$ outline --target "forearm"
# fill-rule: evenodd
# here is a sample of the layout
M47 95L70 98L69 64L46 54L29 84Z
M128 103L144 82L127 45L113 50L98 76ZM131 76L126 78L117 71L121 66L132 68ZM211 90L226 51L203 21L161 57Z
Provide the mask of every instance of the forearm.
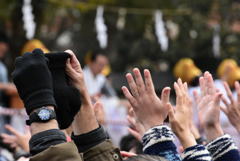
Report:
M83 107L83 105L80 110L76 115L72 124L74 134L77 135L79 135L87 133L93 130L98 128L99 126L99 125L95 117L95 115L93 111L90 111L86 108L94 108L91 106L87 107Z
M44 151L43 151L40 153L35 155L30 158L31 161L82 161L82 160L74 143L72 142L67 142L69 143L57 144L59 145L54 145Z
M211 141L216 139L224 135L224 133L222 129L220 124L218 124L216 125L208 126L204 128L204 129L206 136L208 142L212 142Z
M95 158L98 158L99 161L118 161L122 160L119 149L113 146L112 142L109 140L107 140L107 136L103 128L103 127L100 126L99 128L95 129L94 130L84 134L78 135L72 135L72 139L76 145L80 154L81 152L83 155L84 160L89 161L95 160Z
M87 133L81 134L82 135L77 135L74 133L73 132L72 139L77 147L79 152L81 153L88 150L89 149L99 144L107 139L107 136L102 126L99 127Z
M59 144L66 142L66 138L64 133L63 133L59 130L57 121L54 119L44 123L33 122L30 126L31 134L32 136L29 142L30 146L30 153L33 155L35 155L45 150L51 146ZM54 107L50 106L47 107L50 109L54 109Z
M239 124L235 126L235 128L239 134L240 136L240 123L237 123Z

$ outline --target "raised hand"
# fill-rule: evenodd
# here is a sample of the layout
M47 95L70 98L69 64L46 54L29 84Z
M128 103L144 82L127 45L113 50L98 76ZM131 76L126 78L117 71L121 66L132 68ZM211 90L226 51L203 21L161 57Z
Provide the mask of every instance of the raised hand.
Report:
M188 90L187 83L182 83L181 79L178 79L177 84L175 81L174 86L174 87L176 94L176 106L175 110L170 104L167 105L171 107L171 109L169 113L169 120L172 128L174 132L178 137L182 144L184 148L185 149L191 146L197 145L194 137L191 131L191 128L190 128L192 120L192 103L190 98L188 94Z
M132 74L128 73L126 76L129 86L130 90L130 92L126 86L122 87L122 90L126 98L127 98L131 105L136 115L137 119L141 122L145 129L146 130L150 129L152 127L163 124L163 122L166 118L168 114L169 108L170 107L166 105L169 101L170 89L169 87L164 88L162 92L161 99L156 95L155 91L150 72L146 68L144 71L144 75L145 81L144 81L138 68L134 68L133 72L135 79L133 78Z
M129 124L129 128L128 129L129 133L133 135L137 140L141 142L142 140L143 134L144 136L145 129L141 123L136 119L136 116L132 108L130 108L128 114L127 119Z
M94 107L91 101L90 96L85 85L83 73L81 66L74 53L70 50L66 50L65 52L69 53L71 56L66 65L66 71L71 80L72 85L77 88L80 92L81 93L81 97L82 105L80 110L76 115L72 125L73 125L73 130L75 135L78 135L89 132L99 127L99 125L96 119L94 111ZM95 104L96 107L100 104Z
M213 140L223 135L223 131L220 124L220 102L222 95L223 94L219 93L215 87L214 82L212 76L209 72L205 72L203 77L200 77L199 81L200 81L201 96L200 96L195 92L194 94L197 104L199 116L200 125L204 128L205 133L208 140L209 141Z
M237 99L235 99L234 100L233 95L228 84L225 82L224 81L224 85L229 101L230 99L230 103L229 104L227 100L224 96L222 99L222 100L225 105L225 107L221 107L221 109L227 116L230 122L236 129L240 134L240 85L238 81L236 81L235 84L235 89L237 93Z
M29 141L31 137L30 131L28 130L25 131L27 132L23 134L15 130L12 126L8 125L6 125L5 128L12 133L12 135L4 134L5 133L1 134L1 138L2 137L4 143L9 144L10 144L10 146L15 148L19 147L23 149L25 152L29 152Z

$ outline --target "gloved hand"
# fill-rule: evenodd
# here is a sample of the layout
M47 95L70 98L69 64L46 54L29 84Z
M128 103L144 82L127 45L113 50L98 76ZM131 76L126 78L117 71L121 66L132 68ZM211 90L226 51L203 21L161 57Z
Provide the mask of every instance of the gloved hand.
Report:
M57 117L57 119L60 129L64 129L68 128L71 124L74 118L74 117L79 110L81 105L80 94L80 92L75 88L69 85L68 81L68 77L65 72L66 63L67 59L71 56L69 54L64 52L59 52L61 53L53 53L45 54L45 55L49 60L49 68L52 74L53 79L54 93L54 97L58 106L55 109Z
M54 97L53 91L52 78L51 73L48 68L48 61L41 49L36 49L31 53L29 52L24 54L24 55L16 58L15 63L15 69L12 75L14 84L16 85L19 95L23 101L28 115L35 109L44 106L51 105L56 107L56 103Z

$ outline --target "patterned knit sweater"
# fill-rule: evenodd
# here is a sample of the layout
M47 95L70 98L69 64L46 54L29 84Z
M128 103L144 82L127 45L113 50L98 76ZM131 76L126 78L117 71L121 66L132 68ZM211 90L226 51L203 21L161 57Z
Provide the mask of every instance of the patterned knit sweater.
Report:
M153 155L157 155L165 158L170 161L240 161L240 156L237 148L234 143L232 139L229 135L225 135L216 139L205 146L201 145L197 145L190 147L186 149L185 150L181 156L178 154L177 149L174 143L173 142L174 138L174 134L168 126L163 125L161 126L157 126L150 129L146 132L142 139L144 148L143 149L145 154Z

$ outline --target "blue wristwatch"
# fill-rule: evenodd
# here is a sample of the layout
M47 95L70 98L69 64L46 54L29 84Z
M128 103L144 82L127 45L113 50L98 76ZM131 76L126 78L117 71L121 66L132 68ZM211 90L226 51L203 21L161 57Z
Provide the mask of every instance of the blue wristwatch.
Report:
M55 111L46 107L42 107L38 109L31 114L30 113L29 120L26 121L26 124L29 125L34 122L43 122L41 123L47 122L53 119L56 119L56 115Z

